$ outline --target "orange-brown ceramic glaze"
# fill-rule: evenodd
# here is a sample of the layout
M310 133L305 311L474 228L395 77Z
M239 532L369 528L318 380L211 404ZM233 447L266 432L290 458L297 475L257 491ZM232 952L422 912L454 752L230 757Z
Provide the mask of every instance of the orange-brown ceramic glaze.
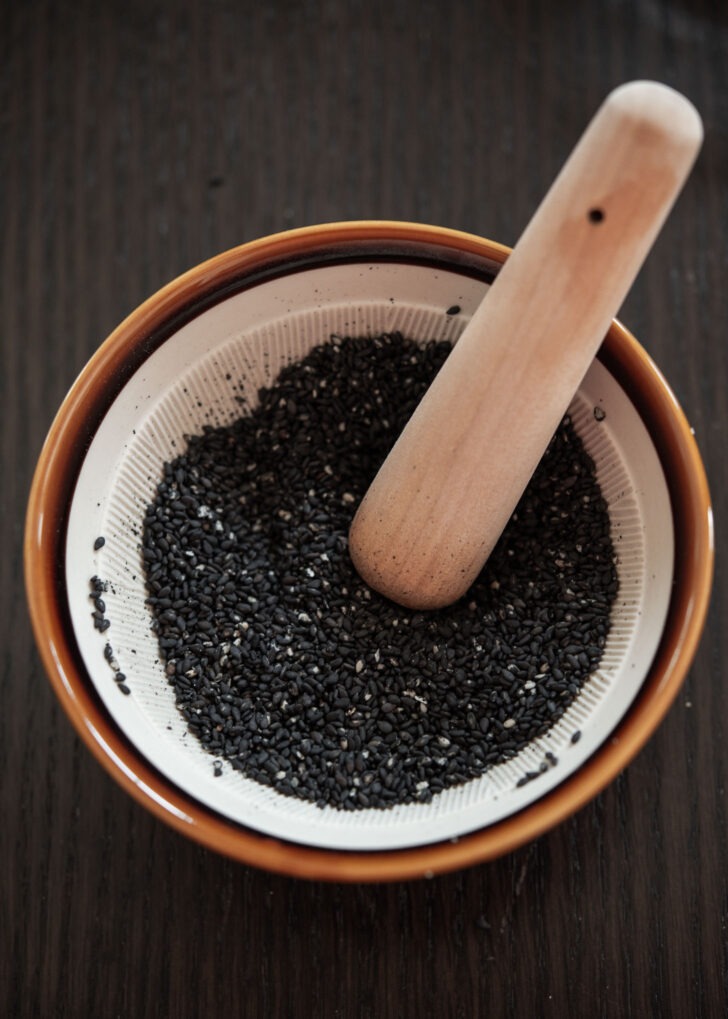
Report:
M51 428L36 468L27 512L24 555L27 593L37 645L53 688L75 728L97 759L123 788L161 820L200 843L241 862L292 876L331 881L388 881L430 876L495 858L539 836L578 810L614 779L643 746L669 709L693 660L706 617L713 571L713 542L710 498L703 465L688 422L656 366L630 333L615 321L598 355L631 398L649 430L663 466L672 502L676 538L675 575L669 614L658 652L635 703L607 742L581 768L558 787L516 815L458 840L395 851L361 852L321 850L263 836L227 820L188 797L150 766L127 740L101 705L81 664L67 617L58 568L63 559L65 520L80 451L105 407L110 386L129 373L129 365L152 337L188 305L268 266L289 266L319 253L355 253L358 245L367 245L367 258L372 260L372 245L399 244L457 265L464 256L475 256L498 266L508 257L507 247L465 233L426 225L367 220L303 228L257 240L224 253L189 271L148 299L115 330L94 355L70 391Z

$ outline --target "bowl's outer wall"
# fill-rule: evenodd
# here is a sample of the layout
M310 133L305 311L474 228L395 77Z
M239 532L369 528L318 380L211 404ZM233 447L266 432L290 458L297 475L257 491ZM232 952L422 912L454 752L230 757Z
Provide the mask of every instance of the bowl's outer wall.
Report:
M363 221L302 228L254 241L223 253L182 275L144 302L104 342L76 380L52 424L36 468L27 511L24 552L27 597L37 645L52 686L70 720L96 758L122 787L159 818L201 844L243 862L294 876L333 881L386 881L428 876L492 859L532 840L579 809L615 778L649 739L677 695L697 649L707 613L713 570L712 512L705 471L689 425L666 381L636 339L619 322L614 322L598 355L630 396L648 427L663 465L673 507L676 538L675 579L670 609L661 645L638 698L611 737L584 766L553 791L517 815L454 841L395 851L357 853L314 849L266 837L227 821L181 793L143 759L106 714L82 667L71 630L60 577L66 511L79 465L95 429L114 395L140 363L186 317L223 298L227 289L252 284L267 273L287 272L314 259L357 258L375 260L377 252L407 251L412 259L439 261L468 272L479 262L481 276L487 276L507 259L509 248L469 234L428 225L380 221Z

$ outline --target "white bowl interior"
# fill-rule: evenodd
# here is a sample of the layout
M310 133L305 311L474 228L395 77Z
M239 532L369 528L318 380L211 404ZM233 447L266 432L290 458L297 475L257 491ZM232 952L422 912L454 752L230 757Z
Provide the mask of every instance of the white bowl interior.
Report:
M398 330L415 340L456 339L487 290L487 285L459 272L395 262L371 262L312 268L268 281L230 297L194 318L163 343L129 379L102 420L84 459L69 512L65 572L72 626L88 676L115 722L143 756L181 790L221 815L261 832L303 844L334 849L394 849L451 839L494 823L534 802L578 769L609 736L637 694L655 654L667 614L672 579L674 538L669 496L660 462L645 426L625 392L599 361L594 362L569 408L574 424L595 462L598 478L608 505L618 560L620 591L602 664L555 727L511 760L462 786L442 791L429 803L345 812L287 797L227 767L215 778L210 755L187 730L160 661L145 596L140 554L141 520L160 480L162 464L182 452L184 435L199 432L204 425L229 424L240 412L238 383L244 378L246 400L254 405L258 387L272 382L281 366L334 335L365 336ZM109 585L104 597L110 628L102 635L93 626L88 580L96 574ZM108 642L132 693L121 695L103 651ZM559 762L527 785L516 785L525 772L538 769L547 751ZM94 551L95 536L104 535L106 545ZM602 421L594 417L595 406L606 412ZM453 304L461 308L459 315L446 314ZM576 729L583 734L577 743L570 742Z

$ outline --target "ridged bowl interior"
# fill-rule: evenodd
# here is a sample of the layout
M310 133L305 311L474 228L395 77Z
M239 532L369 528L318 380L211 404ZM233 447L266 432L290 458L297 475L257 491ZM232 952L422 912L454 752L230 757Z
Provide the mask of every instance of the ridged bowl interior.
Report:
M140 524L162 474L162 465L182 451L186 435L199 433L204 426L227 424L256 401L259 387L272 383L280 368L334 335L365 336L397 331L414 340L446 339L455 343L488 286L459 274L390 262L317 268L269 281L219 303L179 329L128 379L96 431L81 468L69 514L65 555L66 591L75 638L93 686L117 725L143 757L187 794L231 820L271 836L329 849L396 849L456 838L520 811L565 780L604 742L632 703L657 648L667 612L672 576L673 529L669 496L658 457L645 426L624 391L601 363L595 362L568 411L594 463L609 510L621 590L601 665L555 727L511 760L488 771L481 778L437 794L431 802L344 812L285 796L228 768L215 778L211 757L187 730L160 661L147 607L141 559ZM93 626L88 580L95 575L104 581L109 630L101 634ZM121 696L104 650L109 646L132 694ZM518 779L539 768L546 754L559 763L525 786ZM89 536L104 535L105 546L95 551Z

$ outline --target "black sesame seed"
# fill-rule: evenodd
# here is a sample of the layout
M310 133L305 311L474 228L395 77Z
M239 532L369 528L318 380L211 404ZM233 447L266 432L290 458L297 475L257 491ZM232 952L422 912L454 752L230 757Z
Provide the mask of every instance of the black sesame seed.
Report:
M229 426L203 429L166 468L143 521L142 552L149 604L165 672L189 729L217 760L284 794L346 811L424 801L507 760L550 729L574 699L600 660L619 584L606 507L591 462L569 418L564 419L486 567L461 602L437 613L411 612L380 597L360 580L347 555L347 535L352 516L370 481L449 352L449 343L416 344L395 333L367 339L333 338L281 372L274 384L260 391L258 405ZM541 770L527 773L518 784L537 778Z
M105 538L102 536L98 536L94 542L93 547L95 551L101 549L105 544Z

